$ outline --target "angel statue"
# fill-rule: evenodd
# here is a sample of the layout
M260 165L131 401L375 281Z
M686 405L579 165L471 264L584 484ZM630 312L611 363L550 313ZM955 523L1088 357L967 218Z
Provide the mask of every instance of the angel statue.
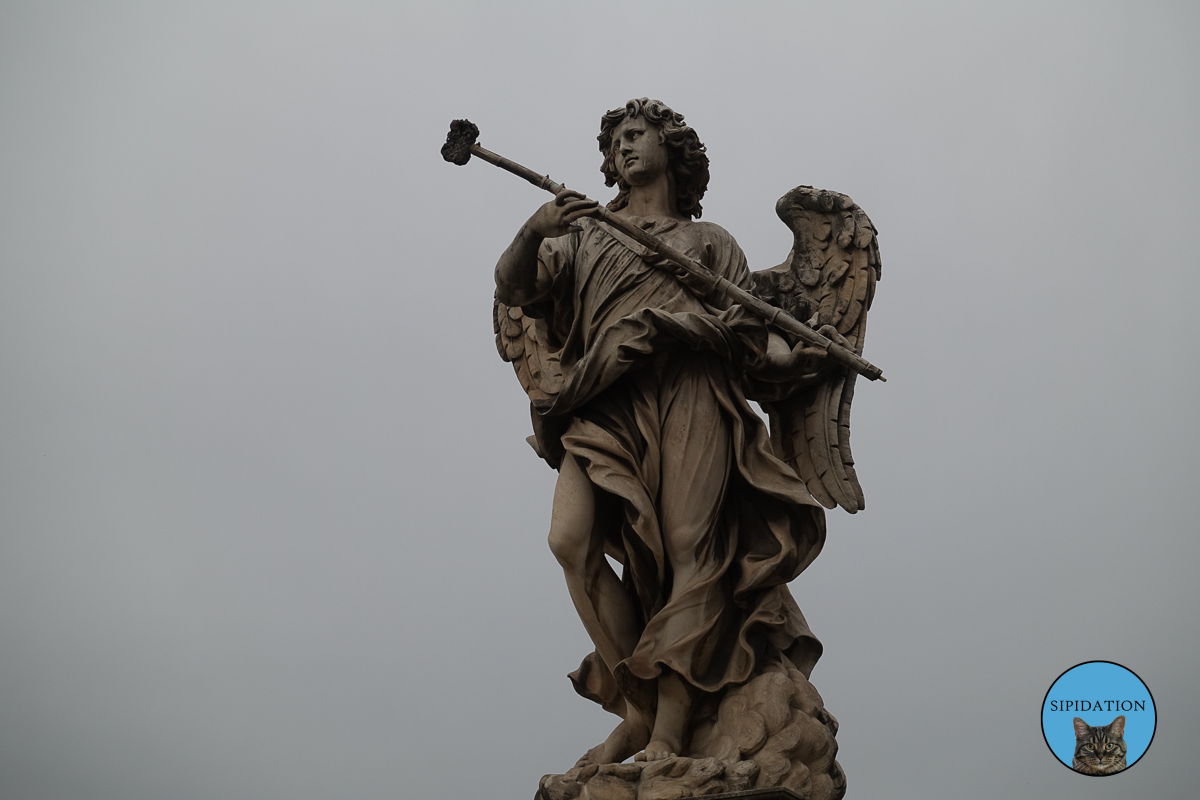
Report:
M683 116L660 102L642 97L603 115L598 139L606 185L619 189L605 210L578 192L562 188L523 225L495 268L497 345L531 399L535 451L558 471L548 544L563 569L570 596L595 649L570 676L576 691L622 719L609 736L563 775L545 776L538 794L546 800L596 797L680 797L780 786L812 800L842 797L846 779L835 759L837 724L808 679L822 649L787 587L821 551L826 534L824 507L858 511L864 504L849 448L849 414L856 374L814 347L722 297L598 217L621 217L856 354L862 351L866 318L880 269L876 232L867 216L846 196L801 185L779 200L776 211L795 234L794 248L782 265L752 274L737 241L719 225L699 221L710 171L705 147ZM749 403L757 400L769 414L770 430ZM619 577L605 556L622 565Z

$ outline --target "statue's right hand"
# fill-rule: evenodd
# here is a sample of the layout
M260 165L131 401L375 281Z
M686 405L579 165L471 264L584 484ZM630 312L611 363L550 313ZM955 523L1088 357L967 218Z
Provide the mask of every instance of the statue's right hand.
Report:
M564 187L556 195L554 199L541 206L526 223L526 228L545 238L555 238L563 236L571 230L571 226L577 219L594 214L598 208L598 202L587 198L582 194Z

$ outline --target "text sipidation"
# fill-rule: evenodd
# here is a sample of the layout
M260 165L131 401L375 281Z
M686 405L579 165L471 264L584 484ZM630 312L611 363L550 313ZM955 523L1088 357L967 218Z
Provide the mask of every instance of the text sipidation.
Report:
M1052 700L1050 704L1050 711L1076 711L1080 712L1095 711L1145 711L1145 701L1117 700Z

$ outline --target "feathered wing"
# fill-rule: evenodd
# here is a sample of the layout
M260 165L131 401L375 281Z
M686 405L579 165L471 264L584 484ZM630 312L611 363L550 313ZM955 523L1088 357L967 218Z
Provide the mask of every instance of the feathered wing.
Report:
M846 341L842 344L861 355L865 338L866 320L881 268L876 230L864 211L843 194L800 185L779 200L775 211L794 233L794 245L788 260L773 269L752 273L757 294L817 329L830 324ZM850 447L850 413L857 374L839 366L825 366L813 380L778 399L763 403L771 419L772 439L778 455L795 469L815 499L830 509L838 505L853 514L865 506Z
M547 421L536 412L538 406L550 403L561 388L563 379L558 353L550 347L546 321L529 315L520 307L509 307L495 299L493 319L497 350L504 361L512 363L519 382L530 399L532 421L535 433L526 439L537 454L557 469L563 457L562 447L558 437L546 429Z

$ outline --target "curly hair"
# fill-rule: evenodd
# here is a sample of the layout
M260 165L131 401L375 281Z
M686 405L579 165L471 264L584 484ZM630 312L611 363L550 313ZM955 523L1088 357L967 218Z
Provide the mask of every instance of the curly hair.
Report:
M605 177L606 186L619 186L619 193L607 206L610 211L620 210L628 204L630 186L620 178L615 168L613 154L613 132L625 119L642 117L657 126L663 135L668 149L668 169L674 186L679 213L689 217L700 218L702 213L701 200L705 193L709 179L709 162L704 145L691 127L684 124L684 117L658 100L641 98L630 100L624 107L615 109L603 115L598 139L600 150L604 157L601 169Z

